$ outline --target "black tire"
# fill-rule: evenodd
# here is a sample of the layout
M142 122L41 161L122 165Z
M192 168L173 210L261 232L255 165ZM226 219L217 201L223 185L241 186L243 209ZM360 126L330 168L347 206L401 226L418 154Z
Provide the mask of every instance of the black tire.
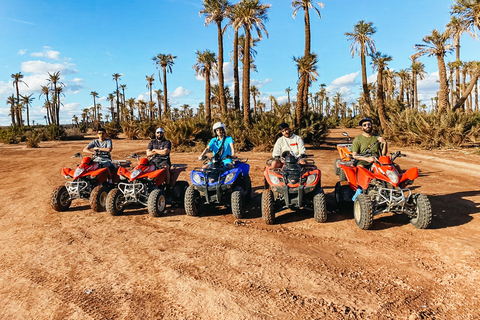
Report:
M429 227L432 221L432 210L430 202L427 196L423 194L419 194L415 196L414 200L416 203L416 217L412 218L410 221L413 226L418 229L425 229Z
M176 202L183 206L184 202L185 194L186 190L189 186L188 182L184 181L177 181L172 189L172 199Z
M327 221L327 216L326 201L324 192L322 188L318 188L313 198L313 203L314 217L315 221L319 223L323 223Z
M147 207L148 212L151 216L156 217L162 216L164 212L166 207L166 199L164 191L161 189L154 189L150 194L148 198Z
M59 212L66 211L70 206L72 201L71 200L68 192L65 186L66 185L63 185L58 187L52 192L51 199L51 205L53 209Z
M98 212L100 212L105 211L106 207L106 200L108 193L108 189L101 185L95 187L92 191L90 195L90 205L92 210Z
M341 159L337 158L336 160L335 158L334 169L335 175L339 175L340 171L343 171L338 167L338 163L341 162Z
M262 217L266 224L270 225L274 223L275 219L274 202L273 192L270 190L264 190L262 193Z
M198 204L200 195L198 191L196 190L195 189L193 185L191 185L186 189L185 193L184 202L185 213L190 216L197 216L199 212L199 208Z
M231 208L233 216L237 219L239 219L243 218L244 213L243 202L243 189L238 186L234 188L234 190L231 195Z
M249 175L245 175L243 178L243 189L245 192L244 200L244 204L246 204L251 201L252 195L252 188L251 179Z
M355 200L354 205L354 215L355 221L358 227L364 230L370 229L373 223L373 212L372 207L371 200L369 196L364 194L359 194Z
M123 193L117 188L113 188L108 194L106 200L106 211L110 214L114 216L117 216L123 213L125 208L124 203L125 199Z

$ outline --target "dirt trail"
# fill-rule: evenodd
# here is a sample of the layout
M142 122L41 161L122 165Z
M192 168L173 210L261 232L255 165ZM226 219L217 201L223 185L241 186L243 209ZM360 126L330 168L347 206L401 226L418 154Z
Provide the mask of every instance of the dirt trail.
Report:
M61 142L43 142L39 149L27 149L22 145L0 145L2 203L0 210L0 319L480 319L480 215L479 164L479 156L460 151L426 151L402 149L409 157L397 160L402 167L418 166L421 175L414 184L415 191L429 195L434 213L433 226L426 230L416 230L404 216L383 215L375 218L373 230L363 231L356 226L350 210L336 211L332 192L338 177L334 175L333 164L337 154L332 144L341 140L341 130L333 130L328 144L322 150L309 150L322 172L322 182L328 201L328 221L323 224L315 223L311 212L285 210L279 213L276 225L266 226L262 219L259 206L263 180L263 167L269 153L240 153L249 160L255 195L245 219L235 220L226 207L211 211L199 217L187 217L181 209L168 209L164 216L154 219L143 209L131 209L117 217L93 212L86 201L76 200L68 212L59 213L50 208L49 200L52 190L66 181L60 172L62 166L75 166L78 160L69 157L83 148L87 141ZM113 158L123 158L130 153L144 151L148 141L114 140ZM188 163L188 170L179 178L189 181L189 170L199 165L193 153L173 153L172 163ZM353 137L358 131L348 130Z

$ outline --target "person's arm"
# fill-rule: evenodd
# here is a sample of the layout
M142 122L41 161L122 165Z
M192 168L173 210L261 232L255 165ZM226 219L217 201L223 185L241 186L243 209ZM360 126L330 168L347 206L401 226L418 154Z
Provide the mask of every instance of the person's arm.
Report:
M280 157L282 152L282 147L281 142L282 144L282 138L278 138L274 146L273 152L272 153L272 157Z
M95 141L93 141L89 143L83 150L84 153L88 153L93 154L95 152L94 147L95 149L94 142Z
M147 148L147 156L156 155L164 156L168 156L170 154L171 144L170 142L165 148L161 149L155 149L152 147L149 151Z
M299 153L298 157L299 156L304 156L306 155L306 151L305 146L303 139L299 136L296 137L298 137L297 141Z
M382 144L382 148L381 153L380 155L384 156L387 155L388 149L387 143L386 141L383 137L379 137L377 140L378 142Z
M210 149L210 148L208 145L203 151L199 157L198 156L198 160L202 160L202 159Z
M232 140L231 144L230 142L231 157L236 157L236 152L233 139Z
M375 159L374 157L370 157L364 156L359 155L360 149L360 143L356 137L352 143L352 156L355 160L364 161L371 163L372 163L376 160Z

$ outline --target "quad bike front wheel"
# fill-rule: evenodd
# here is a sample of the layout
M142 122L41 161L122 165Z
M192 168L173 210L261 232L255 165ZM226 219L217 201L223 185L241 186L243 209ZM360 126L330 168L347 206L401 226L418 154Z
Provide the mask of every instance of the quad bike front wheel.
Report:
M428 228L431 223L432 219L432 211L430 202L427 196L423 194L417 194L414 198L414 202L416 206L416 216L411 219L410 221L413 226L418 229L424 229Z
M364 194L359 194L355 200L354 205L354 215L355 221L358 227L364 230L370 229L373 223L373 213L371 201L369 196Z
M326 201L324 192L322 188L318 188L313 198L313 200L314 218L316 222L322 223L326 222L327 218Z
M113 188L108 194L106 200L106 211L110 214L114 216L117 216L123 213L125 208L125 203L124 205L125 199L123 193L117 188Z
M231 208L233 216L237 219L241 219L242 218L244 214L243 201L243 190L241 187L237 186L238 187L235 187L231 195Z
M147 207L148 213L152 216L157 217L161 216L164 212L166 207L166 199L164 191L160 189L154 189L150 194L148 198Z
M72 201L71 200L68 192L65 186L66 185L63 185L58 187L52 192L51 199L51 205L53 209L59 212L66 211L70 206Z
M270 225L274 223L275 219L274 203L274 199L273 192L269 189L267 189L262 192L262 217L266 224Z
M200 196L199 192L195 189L193 185L191 185L186 189L185 193L184 202L185 213L190 216L197 216L199 212L199 208L198 204Z
M108 194L108 190L104 186L100 185L94 188L91 193L89 198L91 209L96 212L100 212L105 210L106 208L106 199Z

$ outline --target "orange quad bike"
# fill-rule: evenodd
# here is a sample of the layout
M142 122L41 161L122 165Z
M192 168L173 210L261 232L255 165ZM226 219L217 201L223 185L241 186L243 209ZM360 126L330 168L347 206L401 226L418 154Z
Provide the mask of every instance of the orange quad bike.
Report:
M390 212L394 214L406 214L409 218L413 226L419 229L425 229L431 224L432 218L432 211L430 202L427 196L423 194L414 194L407 186L413 184L414 180L418 177L418 171L417 167L410 168L403 173L399 173L399 168L394 162L395 158L406 156L399 151L387 156L379 156L372 165L370 170L360 166L339 163L339 167L343 170L347 178L348 182L338 181L335 187L335 201L339 207L347 201L353 201L353 205L354 217L357 225L362 229L366 230L372 227L374 215ZM362 154L366 156L370 155Z
M337 149L339 153L339 158L335 159L335 164L334 166L335 170L335 174L340 177L339 178L340 181L347 181L344 171L340 169L339 164L340 163L346 164L350 164L353 163L353 158L351 148L352 146L351 139L348 134L349 133L343 132L342 131L342 135L346 137L346 142L344 143L337 144Z
M54 210L59 211L66 211L71 205L73 199L84 199L89 200L92 210L97 212L104 211L106 207L106 198L108 193L120 179L116 173L118 167L129 166L131 162L127 161L116 160L112 161L101 157L94 154L93 157L83 157L79 152L71 158L77 157L81 158L81 162L74 170L66 167L62 168L62 173L66 179L74 179L65 183L67 184L58 187L52 192L51 199L51 205ZM109 169L113 165L113 170Z
M146 207L149 214L155 217L159 217L163 214L167 204L175 204L183 206L183 202L185 191L188 187L188 182L184 181L177 181L179 174L187 169L187 164L172 164L170 167L170 186L174 183L173 188L168 187L165 182L167 168L161 166L157 167L155 163L158 156L155 156L150 159L144 157L140 158L136 153L126 158L136 158L138 162L137 166L130 171L123 167L118 167L118 174L120 178L118 185L109 192L106 201L106 206L107 212L115 216L122 214L128 204L139 204Z
M262 194L262 217L267 224L273 224L275 220L275 207L302 208L312 209L314 212L314 219L318 222L324 223L327 219L327 215L325 195L321 185L321 171L316 167L313 159L304 159L307 164L303 166L298 163L298 158L291 154L282 156L284 164L283 168L270 168L268 160L264 172L265 188Z

